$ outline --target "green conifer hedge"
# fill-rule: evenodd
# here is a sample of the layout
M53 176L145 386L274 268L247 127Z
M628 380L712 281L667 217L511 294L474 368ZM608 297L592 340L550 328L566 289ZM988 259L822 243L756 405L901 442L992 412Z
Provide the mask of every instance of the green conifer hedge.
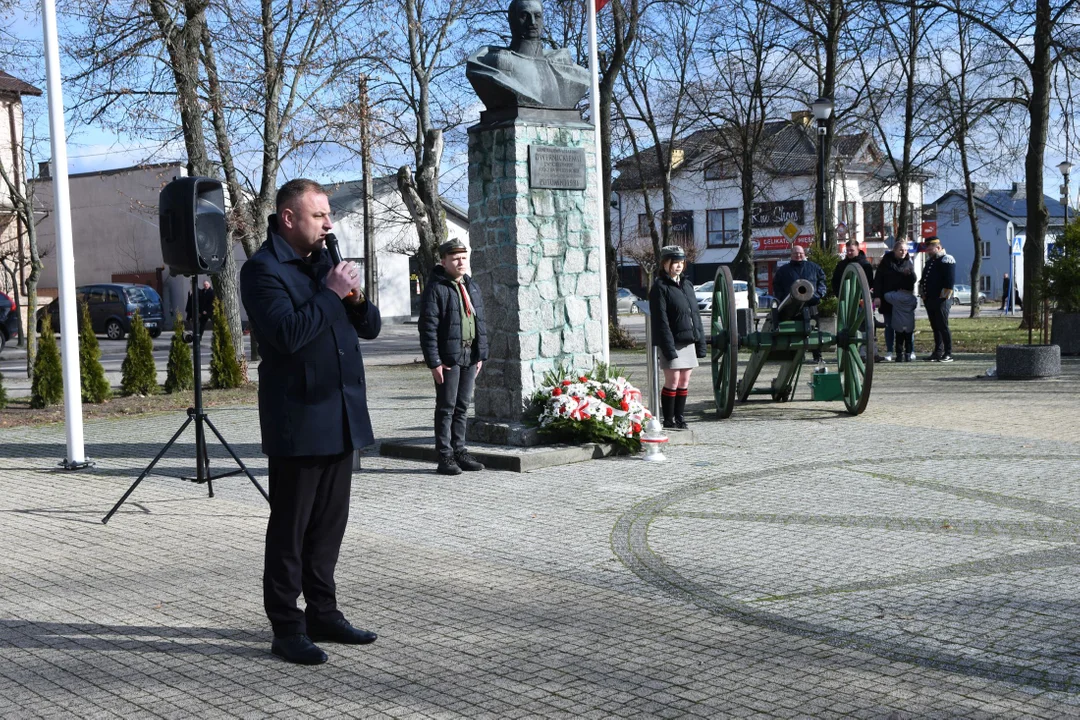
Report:
M172 394L180 391L193 389L194 383L194 370L191 350L183 338L184 332L183 321L180 313L176 312L174 319L174 332L167 365L167 375L164 387L165 392Z
M3 375L4 374L0 373L0 409L6 408L8 401L6 391L3 385Z
M153 356L152 340L143 322L140 314L137 310L132 319L132 327L128 338L126 356L122 365L121 392L125 395L149 395L158 393L158 385L156 379L156 369Z
M47 312L43 319L37 353L34 365L30 404L32 408L42 408L61 402L63 395L63 384L61 356L51 324L51 317Z
M231 334L224 313L223 306L219 299L215 298L213 306L213 335L211 348L210 379L210 387L220 389L236 388L241 386L246 382L238 360L233 349Z
M100 347L92 326L88 304L84 301L79 303L80 307L79 363L80 369L81 395L83 402L92 403L102 403L111 396L111 388L100 360L101 354Z

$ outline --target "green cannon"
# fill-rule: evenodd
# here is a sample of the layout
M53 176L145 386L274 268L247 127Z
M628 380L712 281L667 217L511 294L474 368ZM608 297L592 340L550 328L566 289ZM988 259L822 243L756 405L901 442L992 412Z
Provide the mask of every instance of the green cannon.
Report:
M808 281L796 281L784 302L763 320L760 330L747 328L740 334L736 316L733 280L728 267L721 266L715 276L711 323L713 385L718 414L722 420L731 416L736 398L745 403L751 395L763 394L778 402L792 401L807 351L836 349L838 372L843 401L848 412L856 416L866 410L872 383L875 338L870 290L866 275L857 263L850 263L843 273L839 293L835 333L823 331L812 322L806 304L812 298L813 288ZM754 387L759 375L766 362L779 364L778 373L767 387ZM751 355L741 380L737 379L739 347L751 350Z

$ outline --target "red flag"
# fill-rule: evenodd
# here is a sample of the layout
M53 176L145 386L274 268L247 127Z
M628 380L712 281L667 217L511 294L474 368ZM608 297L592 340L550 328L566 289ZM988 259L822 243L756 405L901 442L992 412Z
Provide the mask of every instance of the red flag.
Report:
M596 12L599 12L608 4L609 0L595 0L595 6Z

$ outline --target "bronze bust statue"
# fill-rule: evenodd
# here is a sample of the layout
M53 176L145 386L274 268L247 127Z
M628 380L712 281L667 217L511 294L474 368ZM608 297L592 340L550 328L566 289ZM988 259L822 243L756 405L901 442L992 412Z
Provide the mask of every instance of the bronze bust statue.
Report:
M591 81L588 70L576 64L567 49L545 50L541 39L543 28L543 12L540 0L512 0L508 9L508 17L512 39L509 48L485 46L473 53L467 60L466 76L488 111L513 111L519 108L573 109L588 90Z

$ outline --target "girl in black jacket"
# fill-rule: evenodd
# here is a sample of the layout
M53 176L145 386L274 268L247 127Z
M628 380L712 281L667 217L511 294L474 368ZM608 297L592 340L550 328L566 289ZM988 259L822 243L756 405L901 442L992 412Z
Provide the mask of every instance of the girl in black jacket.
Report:
M706 356L705 338L694 288L690 280L682 274L685 268L685 250L677 244L661 248L659 272L649 294L653 344L659 351L659 363L664 372L665 382L660 399L664 428L687 428L684 413L691 370L698 366L698 359Z

